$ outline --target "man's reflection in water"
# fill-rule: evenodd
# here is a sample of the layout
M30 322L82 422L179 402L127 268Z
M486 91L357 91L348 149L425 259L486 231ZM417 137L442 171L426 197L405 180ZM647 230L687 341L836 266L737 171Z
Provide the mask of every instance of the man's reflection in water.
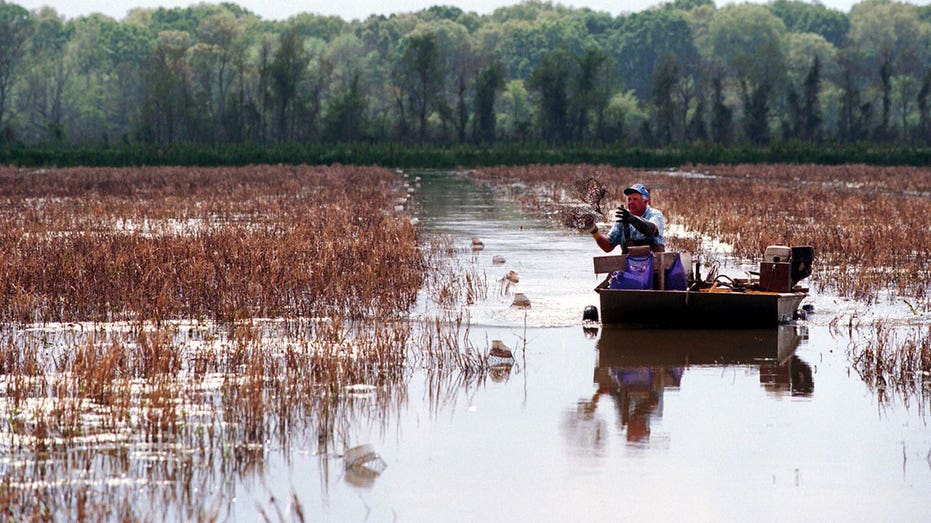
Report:
M598 388L591 401L591 409L596 408L602 395L610 396L614 401L622 428L626 428L626 437L628 442L641 442L649 439L650 431L650 417L662 415L662 406L663 390L668 387L679 387L684 370L680 367L672 368L609 368L607 373L603 376Z
M649 441L651 433L651 418L662 418L664 390L668 388L679 389L685 370L695 365L721 367L733 365L759 368L761 386L771 394L805 396L813 394L814 388L812 367L797 356L794 351L807 336L807 331L793 326L785 326L775 329L721 331L685 331L602 329L598 341L598 360L594 369L595 392L591 397L579 401L574 412L569 415L564 426L566 435L582 447L601 449L605 443L605 414L613 410L602 408L602 417L597 414L598 405L606 395L614 402L618 428L624 432L628 443L639 444Z
M580 413L591 418L601 401L602 396L609 396L615 404L621 429L626 429L626 440L631 443L649 441L651 418L662 417L664 389L680 387L685 367L610 367L596 372L598 388L590 401L580 401ZM812 368L794 354L782 363L760 364L760 382L768 391L803 396L811 395L814 390Z
M650 433L650 417L654 415L661 416L663 390L667 387L679 387L683 372L683 368L641 368L639 369L611 369L610 375L618 385L616 394L622 423L627 426L627 440L632 442L646 440Z

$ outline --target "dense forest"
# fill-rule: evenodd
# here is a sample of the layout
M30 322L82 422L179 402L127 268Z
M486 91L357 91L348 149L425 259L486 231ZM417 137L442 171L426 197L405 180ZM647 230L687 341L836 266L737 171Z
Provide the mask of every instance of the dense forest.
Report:
M931 7L881 0L865 0L844 13L819 4L788 0L716 7L712 0L678 0L643 11L618 16L534 0L482 15L439 5L418 12L350 21L307 13L282 21L267 21L232 3L204 4L186 8L134 9L121 21L98 14L67 20L51 8L34 11L0 0L0 145L108 147L137 144L149 146L247 144L255 146L306 144L505 145L666 147L687 144L770 146L777 144L931 144Z

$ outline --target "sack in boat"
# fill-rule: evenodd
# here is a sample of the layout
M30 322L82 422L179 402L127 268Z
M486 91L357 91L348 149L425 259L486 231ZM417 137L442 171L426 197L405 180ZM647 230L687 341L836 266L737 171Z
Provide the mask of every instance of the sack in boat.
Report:
M623 271L616 271L611 274L608 287L612 289L645 290L644 289L653 289L653 253L652 252L644 256L632 256L628 255L626 259L626 269Z
M673 262L669 268L665 270L664 279L664 286L666 290L686 290L688 286L686 273L679 253L674 253L674 257Z

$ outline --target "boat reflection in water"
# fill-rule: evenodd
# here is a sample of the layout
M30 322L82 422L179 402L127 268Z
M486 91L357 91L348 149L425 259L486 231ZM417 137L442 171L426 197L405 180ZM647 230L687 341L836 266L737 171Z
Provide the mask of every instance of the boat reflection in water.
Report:
M597 341L598 359L593 378L597 388L592 398L578 404L577 416L591 415L605 396L612 398L628 442L645 442L650 436L650 419L662 416L663 392L668 388L678 388L690 366L727 366L736 365L759 368L761 386L775 394L809 395L813 393L812 368L794 353L807 334L803 327L788 325L770 329L746 330L654 330L603 328Z

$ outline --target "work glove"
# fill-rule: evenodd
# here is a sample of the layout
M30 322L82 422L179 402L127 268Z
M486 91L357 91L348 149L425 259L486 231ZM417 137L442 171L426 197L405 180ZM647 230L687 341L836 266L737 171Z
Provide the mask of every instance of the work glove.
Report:
M648 237L653 237L658 234L658 230L655 224L630 213L630 211L624 207L620 207L615 211L615 215L618 222L622 222L626 224L630 224L635 229Z
M645 220L640 217L634 215L630 215L629 220L630 225L634 227L636 230L642 233L649 238L656 236L658 233L658 227L653 223Z

